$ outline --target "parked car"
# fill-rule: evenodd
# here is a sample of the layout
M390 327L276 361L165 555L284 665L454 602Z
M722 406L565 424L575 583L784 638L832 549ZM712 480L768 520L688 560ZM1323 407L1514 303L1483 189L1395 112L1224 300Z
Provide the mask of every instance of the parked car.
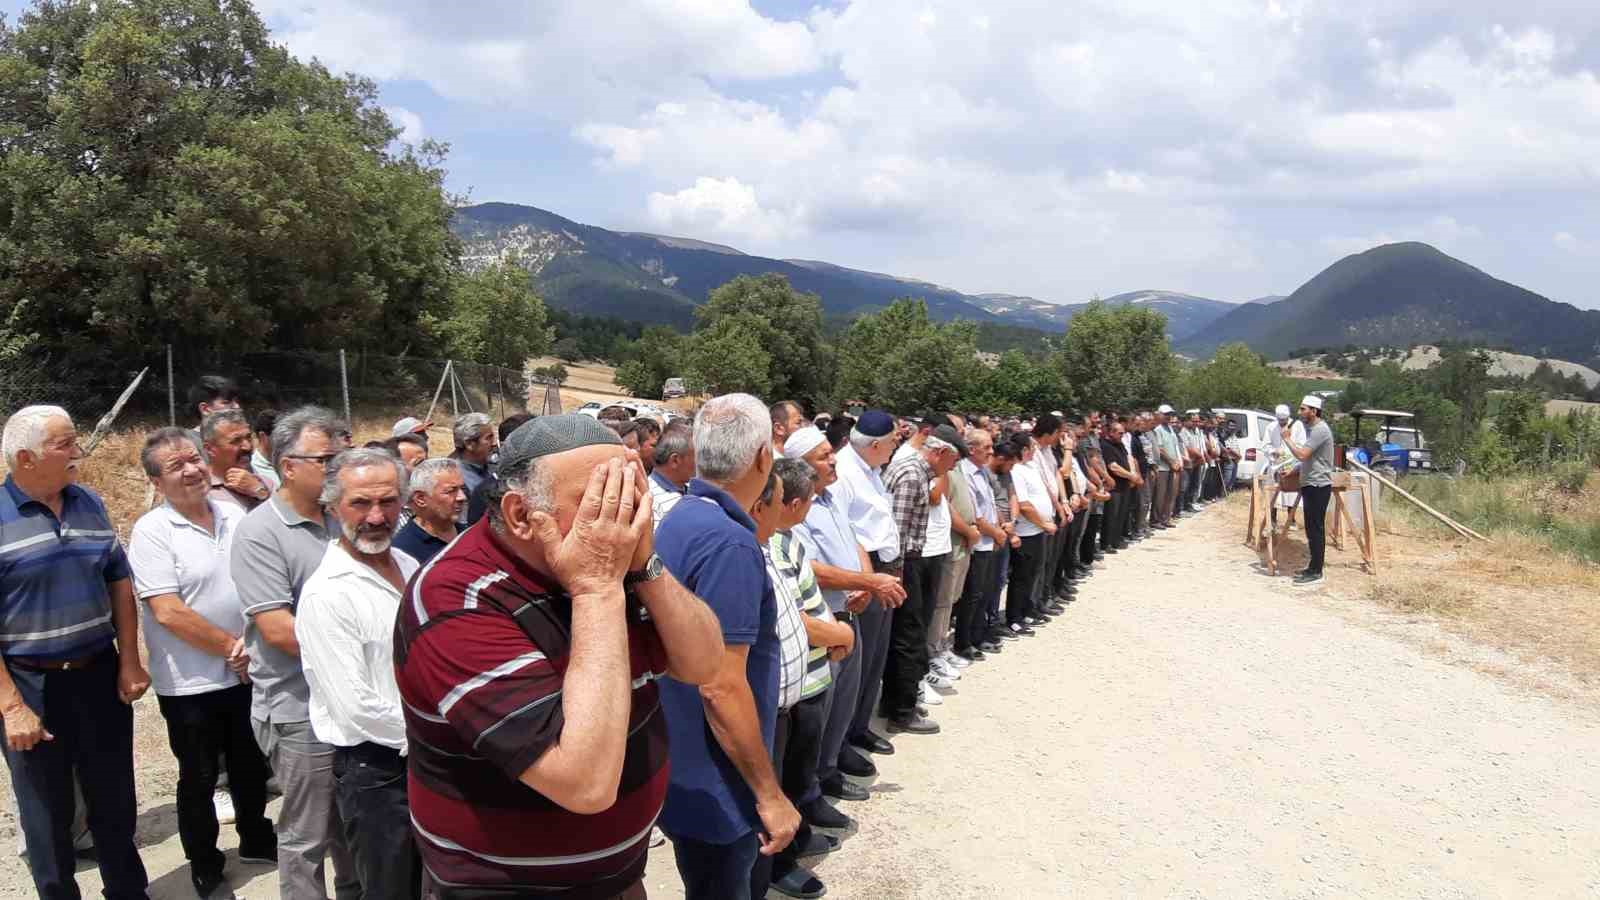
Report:
M1242 453L1237 469L1236 484L1245 484L1259 473L1263 474L1270 470L1271 464L1268 458L1272 431L1277 428L1276 418L1269 412L1246 409L1216 408L1214 412L1225 415L1239 436Z
M608 408L617 407L627 411L630 418L649 417L664 425L674 416L670 411L656 405L632 400L622 402L604 403L593 401L584 404L575 412L597 419L601 411Z
M665 380L662 391L662 400L668 400L681 398L687 395L687 391L685 380L679 377L672 377Z

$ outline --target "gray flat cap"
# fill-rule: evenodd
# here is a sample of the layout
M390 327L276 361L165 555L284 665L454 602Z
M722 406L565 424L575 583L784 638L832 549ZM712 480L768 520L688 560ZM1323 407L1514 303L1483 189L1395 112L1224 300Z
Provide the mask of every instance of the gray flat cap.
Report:
M613 430L594 419L580 413L537 417L518 427L501 443L496 468L496 474L508 471L533 459L593 445L621 445L622 441Z

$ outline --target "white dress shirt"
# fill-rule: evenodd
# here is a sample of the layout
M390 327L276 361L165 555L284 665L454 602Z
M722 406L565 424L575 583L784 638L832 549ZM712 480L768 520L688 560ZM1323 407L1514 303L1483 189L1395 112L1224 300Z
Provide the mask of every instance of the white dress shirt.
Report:
M837 454L838 480L830 489L846 511L846 516L863 548L870 554L877 555L886 562L899 557L899 531L893 516L891 500L878 474L868 467L852 447L846 446Z
M313 732L320 741L339 747L352 747L368 741L406 753L406 731L393 662L394 629L402 594L379 573L353 557L336 540L331 542L321 564L304 585L295 616L295 634L300 646L302 667L309 686L309 714ZM403 581L408 581L419 566L415 559L401 551L390 549Z
M1053 512L1047 490L1036 469L1029 465L1015 465L1012 470L1012 495L1018 504L1018 514L1014 521L1015 532L1017 536L1025 538L1043 533L1043 529L1036 525L1021 512L1020 505L1025 502L1031 504L1043 522L1052 522Z

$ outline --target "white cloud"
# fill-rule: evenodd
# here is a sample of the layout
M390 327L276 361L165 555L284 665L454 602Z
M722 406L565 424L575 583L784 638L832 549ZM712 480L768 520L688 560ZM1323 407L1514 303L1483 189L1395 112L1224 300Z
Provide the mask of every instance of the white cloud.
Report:
M799 231L804 212L803 207L782 212L761 207L753 188L733 178L700 177L689 187L673 193L654 192L649 195L647 203L650 220L663 229L684 229L692 233L710 232L720 236L734 236L764 242L790 237Z
M1153 285L1233 297L1289 290L1338 253L1414 238L1499 265L1496 275L1556 272L1573 287L1596 282L1600 260L1541 267L1541 256L1562 250L1543 236L1575 223L1548 217L1549 209L1600 208L1600 9L1581 0L1539 0L1511 7L1482 0L1220 0L1196 5L1157 0L844 0L818 5L800 22L763 15L744 0L556 0L526 4L457 0L446 11L434 0L261 0L291 50L384 79L420 79L442 96L507 121L537 118L590 150L597 195L628 185L632 216L655 227L703 228L750 249L833 258L975 289L1029 291L1059 300Z
M1560 231L1553 236L1552 241L1561 250L1576 254L1582 252L1584 242L1568 231Z
M396 127L401 130L400 140L410 144L417 144L426 137L423 121L420 115L406 108L397 106L384 106L384 110Z

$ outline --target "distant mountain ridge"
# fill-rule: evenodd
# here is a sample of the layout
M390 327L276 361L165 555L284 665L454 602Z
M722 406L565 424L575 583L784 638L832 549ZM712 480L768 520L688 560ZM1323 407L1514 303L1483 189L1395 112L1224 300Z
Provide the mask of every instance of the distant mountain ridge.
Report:
M1600 312L1560 303L1494 277L1422 243L1408 242L1381 246L1340 259L1283 300L1270 304L1244 303L1176 345L1187 354L1204 357L1223 344L1240 341L1269 356L1282 356L1297 348L1335 346L1408 346L1442 340L1509 348L1521 354L1591 364L1600 361Z
M464 244L463 260L469 267L485 265L516 251L547 303L573 312L685 327L692 322L694 309L715 288L739 275L775 272L786 276L795 288L820 295L825 315L842 318L878 309L904 296L920 297L928 303L930 315L939 320L959 319L1033 329L1059 335L1086 303L1058 304L1031 297L999 293L967 294L923 280L855 269L817 260L763 258L727 246L689 238L641 232L618 232L579 223L538 208L507 203L487 203L457 209L451 228ZM1169 291L1137 291L1107 298L1110 305L1145 304L1167 313L1173 340L1185 338L1234 307L1220 301Z

